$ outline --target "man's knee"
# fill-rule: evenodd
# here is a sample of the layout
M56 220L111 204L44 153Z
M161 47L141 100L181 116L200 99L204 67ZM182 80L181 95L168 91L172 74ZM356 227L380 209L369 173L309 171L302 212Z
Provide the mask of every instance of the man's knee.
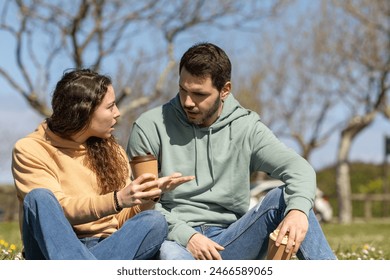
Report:
M162 243L159 254L158 259L163 260L194 260L194 258L190 252L185 248L177 243L173 241L172 241L167 240Z

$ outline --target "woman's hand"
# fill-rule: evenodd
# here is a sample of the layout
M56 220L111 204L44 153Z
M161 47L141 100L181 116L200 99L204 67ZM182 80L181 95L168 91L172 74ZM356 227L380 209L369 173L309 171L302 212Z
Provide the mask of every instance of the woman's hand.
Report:
M141 205L150 204L154 200L159 197L160 197L162 193L174 190L174 189L182 184L192 180L196 177L192 176L183 176L179 173L174 173L169 176L162 177L156 180L155 175L149 173L145 173L138 177L127 186L121 190L117 192L117 195L119 206L123 208L132 207L137 205Z
M138 177L134 180L127 186L121 190L117 192L117 195L119 206L123 208L132 207L138 205L149 204L152 199L161 196L162 191L159 187L160 184L158 180L156 180L155 175L149 173L145 173Z

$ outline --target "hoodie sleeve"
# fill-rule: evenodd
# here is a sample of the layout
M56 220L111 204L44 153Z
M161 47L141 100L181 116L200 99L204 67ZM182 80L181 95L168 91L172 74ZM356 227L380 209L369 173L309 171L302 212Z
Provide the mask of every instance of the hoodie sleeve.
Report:
M129 139L127 145L126 152L129 159L130 160L136 155L147 153L144 151L150 151L151 149L149 142L141 128L136 124L138 123L134 123L131 131Z
M152 137L146 137L145 133L137 123L134 123L131 132L128 142L126 151L128 156L129 160L133 157L137 155L141 155L145 154L150 153L157 157L159 153L157 144L153 145L151 145L150 140ZM155 139L160 139L157 137L153 137L154 140Z
M263 124L259 121L256 125L253 131L252 155L251 164L256 171L263 171L272 177L280 180L284 182L286 186L284 190L284 195L287 207L285 213L291 210L296 209L302 211L308 216L311 208L313 207L316 187L316 175L314 170L308 162L293 150L284 145L281 141L276 138L272 132Z
M70 223L74 225L90 222L106 216L112 214L116 213L112 193L108 193L103 195L92 195L87 193L76 196L67 195L62 188L58 171L58 163L51 157L49 152L36 142L26 138L17 142L14 147L12 162L12 170L18 198L22 201L28 192L35 188L45 188L51 190L58 200L63 208L66 216ZM80 189L82 182L75 181L74 184L78 184ZM71 174L68 179L72 179Z
M175 214L168 211L162 207L160 203L156 203L155 209L161 212L165 217L167 221L168 225L169 232L167 238L168 240L172 240L175 241L184 247L186 247L189 240L197 231L187 224L186 222L179 219L175 216Z

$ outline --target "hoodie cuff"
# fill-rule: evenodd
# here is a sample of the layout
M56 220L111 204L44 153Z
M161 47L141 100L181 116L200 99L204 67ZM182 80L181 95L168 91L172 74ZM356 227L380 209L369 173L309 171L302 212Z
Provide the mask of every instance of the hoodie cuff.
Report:
M183 224L174 228L168 235L168 239L176 241L178 243L184 247L186 247L190 238L196 233L198 233L196 230L189 226L185 224Z
M309 213L313 206L312 202L306 198L302 197L295 197L289 201L288 206L287 206L284 214L287 215L288 212L292 210L299 210L306 214L307 217L309 217Z

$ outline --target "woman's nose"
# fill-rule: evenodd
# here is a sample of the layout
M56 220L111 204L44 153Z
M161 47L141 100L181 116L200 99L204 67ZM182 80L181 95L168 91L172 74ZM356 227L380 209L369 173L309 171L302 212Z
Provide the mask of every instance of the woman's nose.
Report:
M120 117L121 114L118 107L115 105L114 111L115 109L114 118L116 118Z

